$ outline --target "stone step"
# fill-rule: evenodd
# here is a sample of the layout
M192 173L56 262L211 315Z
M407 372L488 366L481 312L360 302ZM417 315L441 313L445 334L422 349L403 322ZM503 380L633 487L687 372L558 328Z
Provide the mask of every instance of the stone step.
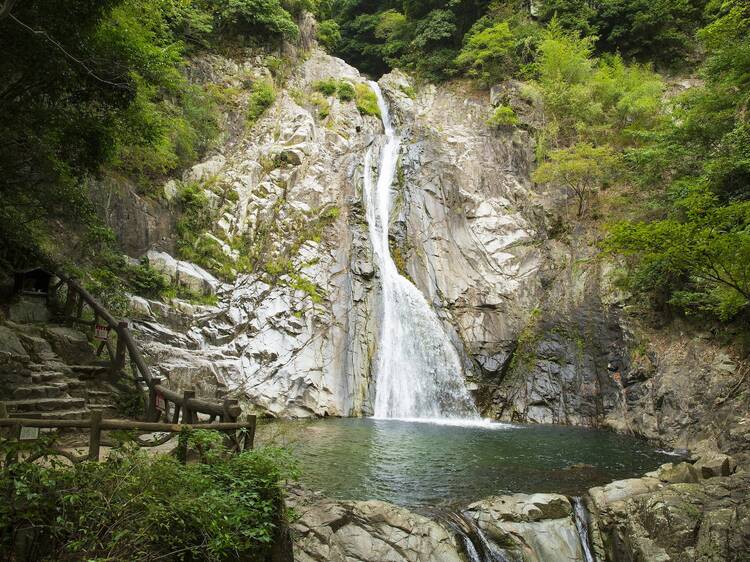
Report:
M17 412L9 413L9 417L14 418L47 419L85 419L91 416L91 411L87 408L78 408L80 409L75 409L51 411L35 411Z
M90 411L97 411L102 412L104 418L109 418L118 416L118 409L114 405L110 404L93 403L89 403L87 406Z
M6 401L5 404L9 412L19 413L24 412L41 411L46 412L66 410L75 410L85 407L85 399L81 398L63 397L57 398L42 398Z
M71 370L75 373L81 375L91 376L96 374L103 373L107 372L110 368L108 361L107 363L99 364L73 365L70 365Z
M15 400L20 400L38 398L50 398L67 397L66 394L68 384L64 382L53 382L51 383L41 384L20 385L15 387L12 392L12 398Z
M31 378L34 383L45 383L58 381L66 379L66 375L62 373L55 371L43 371L41 372L36 372L31 375Z
M100 398L110 399L113 397L113 393L108 390L104 390L88 389L87 394L89 398L102 397Z

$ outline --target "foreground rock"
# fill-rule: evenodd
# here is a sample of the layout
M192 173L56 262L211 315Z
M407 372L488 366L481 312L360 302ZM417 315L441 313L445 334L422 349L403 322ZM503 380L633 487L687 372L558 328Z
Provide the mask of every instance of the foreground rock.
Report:
M515 560L527 562L571 562L584 560L581 542L573 516L573 509L567 497L557 494L514 494L516 495L492 497L470 505L466 512L506 560Z
M292 525L294 541L294 561L299 562L463 562L464 558L455 537L441 525L425 517L388 503L379 501L339 502L324 500L298 509L302 517Z
M733 466L730 458L713 458L699 461L694 467L686 463L667 465L643 478L617 481L605 486L591 489L589 506L594 524L592 533L599 559L615 561L643 561L656 562L677 560L688 562L746 561L750 559L750 473L739 471L731 475L713 476L713 469L726 472Z

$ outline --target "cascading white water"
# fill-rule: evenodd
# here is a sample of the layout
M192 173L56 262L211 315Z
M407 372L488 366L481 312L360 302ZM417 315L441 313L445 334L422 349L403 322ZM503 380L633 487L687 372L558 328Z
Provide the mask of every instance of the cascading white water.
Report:
M373 186L372 161L372 146L366 153L364 165L364 185L369 233L379 267L382 286L382 324L375 370L376 392L374 415L378 418L422 419L446 418L479 420L478 413L464 383L463 372L458 354L442 328L439 320L420 291L407 279L399 273L390 252L389 235L391 188L395 175L400 145L400 140L392 125L388 108L378 84L369 82L377 97L385 133L376 182Z
M587 520L586 509L581 498L575 496L572 500L574 511L573 515L575 524L583 552L584 558L584 562L596 562L596 558L590 547L590 540Z

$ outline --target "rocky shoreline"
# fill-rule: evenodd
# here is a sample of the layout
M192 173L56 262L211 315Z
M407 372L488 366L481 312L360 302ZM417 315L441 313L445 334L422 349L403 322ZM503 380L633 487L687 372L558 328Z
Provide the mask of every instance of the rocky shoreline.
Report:
M474 503L452 516L427 516L381 501L336 501L297 491L291 493L290 504L299 517L290 525L295 560L301 562L348 562L354 560L365 562L451 562L497 560L513 562L589 562L586 546L595 561L744 561L750 559L750 474L727 455L711 454L690 462L668 463L642 477L615 481L604 486L591 488L582 498L587 533L582 535L572 499L560 494L518 494L490 497Z

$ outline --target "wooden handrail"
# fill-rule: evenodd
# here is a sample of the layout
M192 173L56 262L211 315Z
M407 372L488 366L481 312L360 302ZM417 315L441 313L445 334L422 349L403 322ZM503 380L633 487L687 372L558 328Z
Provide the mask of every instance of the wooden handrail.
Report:
M207 424L177 424L111 419L102 419L98 427L103 430L128 430L148 432L167 432L178 433L185 429L191 430L196 429L203 429L223 431L255 428L257 423L256 415L249 415L247 421L227 423L222 422ZM0 418L0 427L11 427L18 426L44 428L73 428L86 429L92 427L92 419L82 419L78 420L66 419L6 418Z
M174 403L176 415L182 409L183 419L186 412L191 415L199 413L211 415L211 421L217 417L223 420L236 420L242 411L237 400L212 401L193 397L173 390L161 384L161 379L153 377L145 360L128 327L127 322L123 322L116 318L73 278L57 271L55 273L61 280L56 289L64 283L68 286L69 293L66 305L66 310L77 304L80 312L83 302L90 306L97 318L101 318L117 335L118 340L115 352L107 340L105 343L112 362L112 370L118 372L123 369L125 362L125 352L129 353L132 363L137 370L141 380L148 386L150 396L147 413L150 416L156 414L154 401L158 393L164 400ZM75 302L74 294L79 301Z
M74 279L56 271L55 275L65 282L68 286L74 289L86 302L94 311L97 315L104 319L111 328L116 328L119 322L111 313L107 310L87 291Z
M240 439L235 435L233 440L237 451L251 449L253 445L257 420L255 415L249 416L248 420L244 422L201 424L174 424L132 421L128 420L103 419L101 412L92 412L90 418L85 420L49 420L25 418L11 418L1 417L6 413L0 410L0 427L72 428L89 428L89 449L87 457L72 457L64 451L53 450L53 454L62 454L77 463L85 458L92 461L98 461L100 457L101 442L101 431L106 430L129 430L134 431L180 433L180 440L177 450L178 458L183 462L187 462L187 443L183 430L207 429L228 432L240 430L246 430Z

